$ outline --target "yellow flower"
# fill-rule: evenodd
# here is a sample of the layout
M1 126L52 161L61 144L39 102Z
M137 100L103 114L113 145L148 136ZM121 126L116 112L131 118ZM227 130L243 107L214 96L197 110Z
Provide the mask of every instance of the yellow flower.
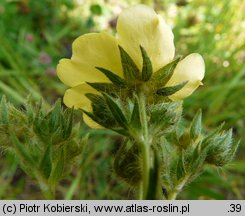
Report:
M72 48L73 54L71 59L62 59L57 66L57 74L61 81L70 87L65 93L64 98L64 103L69 107L81 108L88 111L92 111L91 102L84 94L89 93L100 94L85 82L90 82L94 83L99 82L108 83L112 82L103 74L96 67L104 68L113 72L124 79L120 56L119 45L126 51L133 60L141 72L143 63L140 45L144 48L151 61L153 69L153 73L172 61L174 57L175 50L174 43L174 37L170 27L165 22L161 16L156 14L154 10L144 5L136 5L124 10L119 16L117 24L117 35L114 37L105 32L97 33L90 33L81 36L74 41ZM187 81L189 82L181 89L168 97L172 100L181 100L189 95L200 85L205 73L205 67L203 59L199 54L193 52L178 63L171 78L164 87L174 86ZM101 127L88 117L88 116L84 115L84 121L91 127Z

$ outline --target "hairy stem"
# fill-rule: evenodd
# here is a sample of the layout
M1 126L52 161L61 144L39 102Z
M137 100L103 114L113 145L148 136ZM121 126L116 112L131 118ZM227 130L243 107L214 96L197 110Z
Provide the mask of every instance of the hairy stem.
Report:
M55 199L55 188L53 185L53 187L49 184L48 184L47 180L43 178L41 174L38 172L36 172L35 175L37 180L42 193L45 199L51 200Z
M140 187L140 199L146 199L149 185L149 181L150 161L150 143L148 130L148 126L146 109L145 98L144 94L140 93L139 96L139 104L140 118L142 126L142 133L139 138L138 141L141 147L142 155L142 174L143 172L142 181Z
M177 196L182 190L185 185L188 181L190 176L188 175L187 175L177 183L174 188L168 195L168 200L175 200Z

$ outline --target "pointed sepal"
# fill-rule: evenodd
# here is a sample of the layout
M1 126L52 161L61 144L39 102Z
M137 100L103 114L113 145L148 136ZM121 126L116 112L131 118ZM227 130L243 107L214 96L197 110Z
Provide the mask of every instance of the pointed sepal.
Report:
M123 69L124 76L127 81L130 82L134 81L140 78L140 72L138 68L132 59L126 51L120 46L119 47L120 54L121 58L121 61Z
M127 82L123 79L114 73L106 69L100 67L96 67L96 69L97 69L101 72L115 85L119 87L124 88L127 86Z
M170 96L182 89L188 82L189 81L184 81L186 82L183 82L177 85L173 86L166 87L159 89L156 91L157 95L164 96Z
M141 46L140 47L141 53L143 61L142 74L142 79L143 81L147 81L151 78L153 71L153 69L151 61L148 55L147 54L146 50Z

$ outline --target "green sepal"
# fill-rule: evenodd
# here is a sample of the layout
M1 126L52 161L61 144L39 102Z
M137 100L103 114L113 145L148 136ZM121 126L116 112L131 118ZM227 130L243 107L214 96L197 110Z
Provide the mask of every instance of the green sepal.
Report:
M9 116L8 112L7 101L5 96L2 96L0 104L0 123L3 124L7 125L9 121Z
M102 104L104 100L102 96L97 94L90 93L86 93L85 95L92 103L93 104L99 105L100 104L101 105Z
M92 113L87 111L83 109L81 109L84 114L85 114L95 122L104 127L106 128L108 127L107 123L106 125L105 122L101 121L101 119Z
M91 83L87 82L87 84L91 86L93 88L99 92L103 92L113 96L115 96L115 94L119 92L121 89L113 84L109 83Z
M45 152L44 151L43 158L41 160L39 167L39 169L43 176L47 179L48 179L51 173L52 169L52 148L51 144L48 144L48 145Z
M126 51L120 46L119 45L119 49L121 58L121 62L123 69L124 76L127 81L130 82L137 80L140 78L140 72L138 68L132 59Z
M87 115L90 117L95 121L104 127L109 128L118 126L117 122L114 117L110 110L104 97L100 95L89 93L85 94L85 95L92 103L92 108L93 112ZM86 111L85 113L87 114Z
M94 121L97 123L102 125L103 126L101 123L101 122L98 121L98 119L94 114L83 109L81 109L83 113L84 113Z
M109 128L112 130L115 132L116 132L126 137L129 137L130 135L128 131L128 130L120 128Z
M151 61L147 54L145 50L141 45L140 48L143 60L142 75L142 79L143 81L147 81L151 78L153 71L153 69Z
M127 82L123 79L114 73L106 69L100 67L96 67L96 69L97 69L103 73L113 84L121 88L125 88L127 86Z
M110 110L112 115L113 115L115 119L119 124L119 125L125 129L129 128L128 127L128 123L126 118L121 107L115 100L115 99L108 95L104 93L102 93L104 98L105 98L105 100Z
M191 124L190 131L190 138L192 139L196 139L201 136L202 128L202 114L201 110L199 110L196 115L195 115Z
M140 117L139 104L138 99L136 96L135 99L132 113L130 121L130 126L131 126L136 129L141 129L142 127Z
M156 93L161 96L170 96L183 88L188 82L189 81L184 81L186 82L183 82L177 85L168 87L165 87L157 90Z
M159 87L163 86L169 81L173 74L174 70L176 67L181 58L177 58L173 61L163 67L154 73L153 72L152 79L155 85Z

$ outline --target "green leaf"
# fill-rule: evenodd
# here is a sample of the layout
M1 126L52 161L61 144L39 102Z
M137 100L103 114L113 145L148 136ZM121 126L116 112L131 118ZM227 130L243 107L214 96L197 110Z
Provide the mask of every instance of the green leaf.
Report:
M127 120L124 114L123 115L123 111L116 101L110 96L106 94L102 93L111 112L115 119L119 124L121 126L126 129L128 126Z
M156 93L161 96L169 96L175 93L183 88L188 82L189 81L184 81L186 82L183 82L179 84L174 86L166 87L159 89L158 89Z
M60 154L59 160L58 160L56 165L54 169L53 169L51 174L49 178L49 180L50 184L55 185L56 185L58 181L59 181L62 176L64 168L64 160L65 162L64 154L64 150L62 147Z
M99 15L97 16L102 15L102 7L98 4L92 4L90 7L90 12L95 15Z
M142 175L140 165L139 150L137 145L130 140L126 139L117 152L114 161L114 170L117 175L118 176L130 185L135 187L139 184L142 179Z
M65 117L64 122L65 120L63 131L63 137L65 140L69 138L71 134L73 126L73 120L74 112L74 108L70 109L67 109L64 114L64 119Z
M30 166L35 167L35 162L29 153L26 149L24 145L21 143L20 142L18 138L14 135L11 135L10 137L12 142L13 142L17 156L19 156L21 162L23 163L23 162L29 165Z
M163 67L154 73L153 72L152 79L156 86L163 86L169 81L173 74L174 70L176 67L181 58L180 57L176 59Z
M225 136L223 143L224 146L226 147L230 147L232 143L232 141L233 129L231 129L233 128L229 129Z
M151 78L153 71L152 64L150 59L147 54L145 50L141 45L140 47L143 60L142 75L142 79L143 81L147 81Z
M59 126L60 126L61 112L61 99L58 99L56 102L54 107L50 113L49 122L49 124L50 132L52 132L56 131ZM49 114L48 115L49 117Z
M5 96L2 96L0 104L0 123L2 123L6 125L8 124L9 120L8 112L7 101Z
M202 144L202 149L207 148L209 148L210 143L213 142L214 138L215 140L218 135L219 137L219 133L221 133L222 128L223 130L224 124L223 122L220 126L211 132L203 139Z
M182 110L182 102L178 101L176 102L170 102L159 104L155 104L148 106L148 111L150 114L150 122L151 126L155 133L159 132L160 133L165 134L163 133L167 133L176 128L176 125L179 120L181 116Z
M232 160L235 155L235 153L236 153L238 148L240 144L240 140L236 142L233 142L230 149L230 160Z
M190 135L192 139L196 139L196 138L200 137L202 129L202 113L200 109L194 117L191 125L190 131Z
M123 67L123 71L125 79L130 82L134 81L140 78L140 72L138 68L132 59L126 51L120 46L119 47L120 52L122 67Z
M35 112L33 107L32 104L32 100L31 95L28 95L27 99L26 100L26 104L23 106L25 106L26 114L27 118L29 122L33 122L34 118L34 112Z
M206 160L206 162L222 167L223 166L230 162L234 156L235 153L239 144L239 142L233 142L232 137L232 130L231 128L228 132L220 134L215 134L212 138L212 139L205 140L204 145L206 145L208 150L208 154Z
M183 150L179 156L179 158L177 164L177 169L176 171L177 179L180 179L185 176L186 172L185 167L184 155L184 151Z
M190 171L196 175L200 172L204 165L204 163L206 159L208 152L208 148L204 149L201 150L203 151L200 151L201 147L200 149L201 143L199 142L195 148L194 148L191 156L192 158L189 163L189 165ZM191 145L190 148L193 148Z
M44 152L43 157L40 164L39 169L40 171L46 179L48 179L51 173L52 169L52 146L49 144L47 147L46 151Z
M106 69L100 67L96 67L96 69L97 69L103 73L113 84L119 87L124 88L127 86L127 82L123 79L114 73Z

